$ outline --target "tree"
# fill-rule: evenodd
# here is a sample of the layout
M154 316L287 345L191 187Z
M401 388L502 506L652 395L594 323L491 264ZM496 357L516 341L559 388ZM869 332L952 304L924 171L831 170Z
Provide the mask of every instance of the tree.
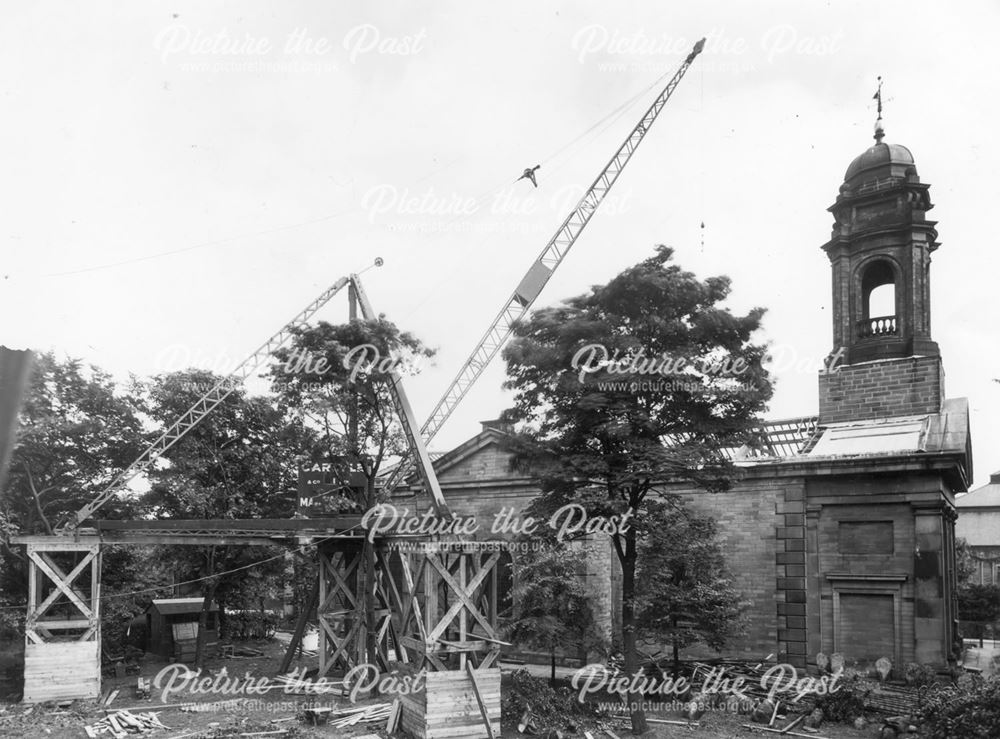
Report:
M243 388L236 389L160 458L164 461L149 472L151 487L141 500L146 514L163 518L200 519L270 518L290 515L292 508L295 462L303 436L269 398L248 396ZM261 562L253 568L254 578L263 578L268 591L275 594L283 575L284 564L280 547L213 545L160 548L160 554L182 580L201 580L204 607L200 619L197 663L203 661L208 610L214 600L220 607L220 619L224 619L226 602L234 603L244 593L249 566ZM163 427L169 426L220 378L207 371L190 370L155 377L146 387L147 414Z
M582 505L590 521L614 523L630 516L630 525L613 527L609 532L622 570L621 639L627 672L638 671L636 579L641 539L648 535L648 495L662 482L677 482L711 491L726 490L735 474L725 450L759 444L758 419L773 391L763 363L767 349L751 340L764 312L758 308L741 317L720 305L731 291L728 277L713 277L702 281L671 263L672 250L660 245L654 256L628 269L607 283L557 306L541 309L515 328L515 338L504 352L508 376L505 386L516 394L505 418L517 424L518 434L512 445L519 463L531 469L543 488L535 509L548 512L570 503ZM630 696L633 733L647 730L639 693Z
M983 633L986 625L995 621L1000 617L1000 586L994 585L967 585L958 589L958 608L959 616L962 620L977 623L979 627L980 646L982 646Z
M52 534L55 527L96 496L104 487L142 451L145 436L139 414L139 404L131 387L123 391L105 371L73 359L60 360L53 353L37 353L19 419L17 438L11 457L10 469L0 499L0 604L3 608L0 626L8 630L22 627L28 568L24 556L8 545L8 537L15 533ZM101 513L113 517L127 516L135 509L135 497L126 493L108 501Z
M745 623L742 612L745 605L728 571L714 520L698 515L679 502L673 500L671 505L650 501L647 534L640 547L640 567L638 577L644 588L637 599L637 622L644 633L652 637L665 639L672 645L674 677L679 675L679 649L701 642L720 650L731 638L743 634Z
M73 513L98 494L108 482L138 456L143 447L144 432L138 413L138 403L132 391L122 392L107 373L94 366L85 367L78 359L60 361L52 353L39 353L36 358L29 388L21 411L16 445L12 454L9 477L3 492L3 508L10 520L16 522L22 532L52 534L56 524ZM104 510L112 516L120 514L131 505L127 495L109 501Z
M551 670L550 680L554 685L556 678L556 652L560 647L574 649L585 657L589 652L604 647L604 641L598 629L590 602L580 577L582 557L580 552L558 542L537 542L545 546L530 549L513 562L514 587L513 591L514 613L503 626L508 638L530 648L541 649L550 652Z
M331 457L345 459L351 468L362 473L368 483L360 495L344 486L344 505L367 508L376 502L376 482L386 460L395 460L407 451L406 439L395 413L388 382L390 368L405 373L415 367L420 358L433 356L433 352L408 333L402 332L382 316L371 321L355 320L339 325L320 322L314 327L296 330L290 347L275 351L276 364L271 367L272 382L285 408L301 416L306 424L318 435L316 447Z
M291 346L275 352L276 363L271 368L272 381L284 407L318 435L317 446L329 460L345 460L347 469L360 473L366 481L363 490L351 489L345 479L342 490L332 501L336 510L366 510L378 503L377 481L384 464L401 456L407 449L406 437L396 416L390 390L390 369L405 373L414 371L420 359L434 355L421 342L380 315L376 320L354 320L337 326L321 321L315 326L295 330ZM374 589L365 587L365 649L369 664L377 663ZM365 538L363 546L363 559L367 582L372 582L375 569L374 545Z
M956 562L956 578L959 585L961 586L967 583L971 583L973 576L977 574L978 570L978 564L966 539L960 537L955 540Z
M159 555L156 549L129 545L102 546L101 563L101 641L111 653L121 653L125 651L130 625L134 618L144 612L157 591L165 592L170 585L172 573L169 562Z

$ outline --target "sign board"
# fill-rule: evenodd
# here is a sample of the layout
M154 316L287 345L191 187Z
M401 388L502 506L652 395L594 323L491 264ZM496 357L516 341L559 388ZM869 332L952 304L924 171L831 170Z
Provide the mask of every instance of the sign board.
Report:
M336 501L340 494L349 494L352 489L364 489L367 484L367 477L359 471L349 469L347 462L342 458L334 458L334 461L315 461L300 463L298 469L298 512L306 515L324 512L327 508L326 501Z

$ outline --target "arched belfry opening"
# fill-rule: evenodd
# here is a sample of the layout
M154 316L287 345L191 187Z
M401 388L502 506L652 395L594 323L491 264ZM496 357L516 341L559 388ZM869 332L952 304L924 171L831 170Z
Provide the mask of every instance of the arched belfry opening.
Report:
M896 272L892 264L887 259L876 259L862 266L861 271L861 318L857 325L858 337L862 339L887 335L896 336L898 329L896 295Z

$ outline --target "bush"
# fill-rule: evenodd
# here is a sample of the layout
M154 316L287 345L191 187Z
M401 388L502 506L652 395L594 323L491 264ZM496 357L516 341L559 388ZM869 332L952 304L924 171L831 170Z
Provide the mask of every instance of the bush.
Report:
M905 668L905 680L908 686L921 687L933 685L937 682L937 676L936 669L927 665L922 665L915 663L908 663Z
M1000 678L993 677L985 680L977 678L956 685L928 687L919 715L922 725L922 736L928 739L994 739L1000 736Z
M599 716L596 704L588 703L580 703L577 699L577 692L568 687L554 688L545 680L534 677L524 668L512 672L510 689L503 692L502 709L503 715L512 717L515 721L527 710L544 725L566 722L575 716Z
M269 614L263 614L258 611L240 610L242 611L227 611L226 616L224 637L231 640L252 640L269 639L274 636L277 621L277 617L273 617Z
M835 722L849 723L858 717L865 715L865 702L872 689L872 683L859 673L843 676L839 682L837 691L823 696L817 701L816 706L822 710L825 718L830 721Z

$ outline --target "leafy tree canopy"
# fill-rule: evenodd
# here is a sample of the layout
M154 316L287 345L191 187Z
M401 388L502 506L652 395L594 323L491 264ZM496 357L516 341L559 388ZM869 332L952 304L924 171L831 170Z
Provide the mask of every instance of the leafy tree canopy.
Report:
M622 568L622 643L627 673L635 674L638 668L637 636L642 628L666 626L654 617L652 604L639 602L636 575L641 555L655 554L652 542L664 523L660 500L650 505L649 493L664 483L680 483L713 491L729 488L736 473L727 452L759 442L759 416L773 392L765 367L766 347L753 341L764 310L757 308L740 317L722 304L731 292L728 277L712 277L703 281L672 263L672 249L659 245L654 255L587 293L539 311L515 327L515 337L504 353L509 378L504 386L514 392L514 405L504 414L517 430L510 443L516 462L539 479L543 493L531 504L531 516L544 516L569 503L583 507L590 522L630 519L629 525L602 529L609 533ZM686 608L699 599L716 604L726 589L724 583L678 554L661 574L658 605ZM690 534L705 534L700 541L708 547L712 539L697 518L669 520L687 526ZM641 733L647 728L638 695L633 695L632 732ZM680 595L683 587L707 587L706 592ZM721 623L733 615L718 610L721 637ZM675 623L669 632L681 639Z
M38 353L19 419L17 442L12 454L10 471L1 502L5 518L25 533L51 533L56 525L95 497L114 476L132 462L143 449L145 435L138 412L139 407L133 392L120 392L108 373L74 359L60 360L52 353ZM128 498L118 498L108 502L105 515L118 517L130 510Z
M325 322L295 331L291 345L274 353L277 362L270 367L273 386L285 408L301 417L304 423L318 435L318 447L330 456L346 459L349 466L365 475L373 493L375 480L386 461L396 459L407 451L407 443L396 414L389 389L390 369L403 375L416 373L421 361L434 353L409 333L401 331L383 316L368 321L355 319L345 324L333 325Z

